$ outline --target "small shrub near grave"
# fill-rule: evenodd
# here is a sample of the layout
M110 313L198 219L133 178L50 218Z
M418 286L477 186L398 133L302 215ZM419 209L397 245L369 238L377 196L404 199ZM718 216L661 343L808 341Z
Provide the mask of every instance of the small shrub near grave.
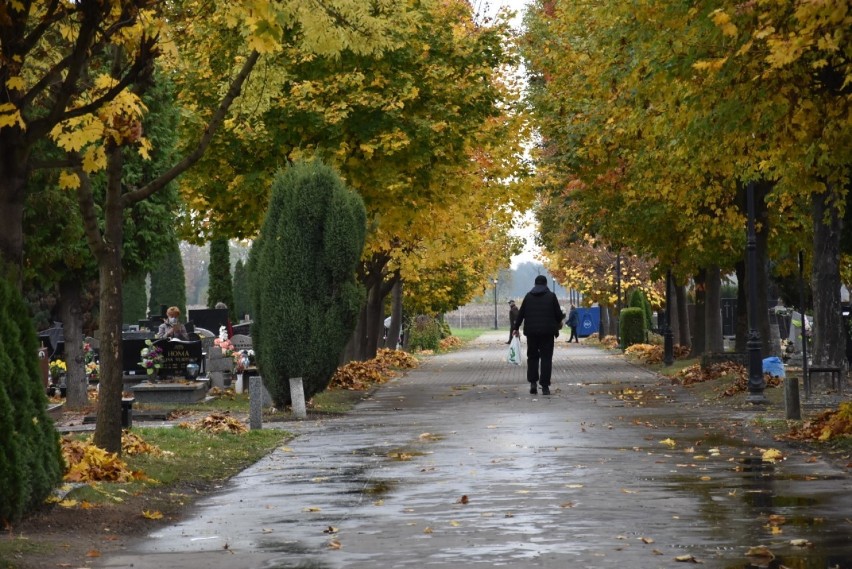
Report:
M410 340L409 345L411 349L416 351L429 350L433 351L439 349L442 336L442 330L440 322L435 318L421 315L415 319L410 329Z

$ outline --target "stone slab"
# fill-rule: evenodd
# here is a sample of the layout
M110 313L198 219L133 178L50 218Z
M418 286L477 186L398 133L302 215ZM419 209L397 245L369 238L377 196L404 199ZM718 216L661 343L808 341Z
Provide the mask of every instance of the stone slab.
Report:
M175 403L196 403L204 399L207 391L207 386L205 382L193 382L191 383L142 383L134 385L130 387L138 404Z

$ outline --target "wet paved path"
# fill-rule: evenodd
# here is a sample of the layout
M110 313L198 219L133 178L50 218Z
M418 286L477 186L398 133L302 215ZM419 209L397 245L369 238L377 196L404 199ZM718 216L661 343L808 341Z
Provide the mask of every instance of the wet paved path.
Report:
M672 399L681 396L653 375L595 349L558 342L554 363L554 396L530 396L522 368L504 364L504 333L487 335L463 352L438 356L400 380L387 384L345 418L301 424L299 437L233 479L221 491L200 501L186 520L129 545L125 554L96 560L95 567L150 569L177 568L307 568L610 567L637 568L680 567L677 556L692 555L706 567L735 568L852 568L852 480L838 468L797 452L773 467L760 461L760 449L742 439L747 414L733 418L733 428L725 427L709 412ZM745 558L747 548L766 544L778 557L771 563ZM797 538L813 543L807 549L790 544Z

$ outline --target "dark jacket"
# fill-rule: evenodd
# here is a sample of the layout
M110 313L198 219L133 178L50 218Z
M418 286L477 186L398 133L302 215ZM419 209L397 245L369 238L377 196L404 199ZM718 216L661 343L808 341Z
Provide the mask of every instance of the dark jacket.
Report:
M557 335L565 315L562 311L555 294L548 289L546 285L536 285L526 295L521 305L518 316L513 325L514 330L519 330L523 322L523 335Z
M510 322L510 327L514 327L514 323L515 323L518 317L519 312L519 308L515 305L513 304L510 308L510 312L509 316Z
M572 307L569 311L569 313L567 321L567 325L572 328L578 326L578 314L576 308Z

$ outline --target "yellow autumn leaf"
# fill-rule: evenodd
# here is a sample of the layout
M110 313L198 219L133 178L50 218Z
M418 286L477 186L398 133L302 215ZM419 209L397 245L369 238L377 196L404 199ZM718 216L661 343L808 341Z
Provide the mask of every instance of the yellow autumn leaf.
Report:
M61 501L57 504L61 507L66 508L72 508L77 506L78 504L77 500L71 499L66 499Z
M25 124L19 110L17 108L13 103L4 103L0 105L0 128L16 125L20 126L23 129L25 129Z
M667 438L658 442L661 444L667 446L670 448L674 448L677 444L674 440L670 438Z
M80 185L80 180L77 174L72 172L62 172L59 177L58 183L60 188L65 189L77 189Z
M763 461L768 462L775 462L779 460L783 459L783 455L780 450L774 449L768 449L763 452L761 457Z
M163 518L163 514L159 511L154 511L142 510L142 516L147 519L154 520L158 520Z
M19 76L15 76L9 78L6 83L7 88L10 90L24 91L26 86L25 82L23 78Z
M82 163L82 167L85 172L90 174L103 169L106 167L106 155L103 146L97 145L99 146L90 146L83 155Z

